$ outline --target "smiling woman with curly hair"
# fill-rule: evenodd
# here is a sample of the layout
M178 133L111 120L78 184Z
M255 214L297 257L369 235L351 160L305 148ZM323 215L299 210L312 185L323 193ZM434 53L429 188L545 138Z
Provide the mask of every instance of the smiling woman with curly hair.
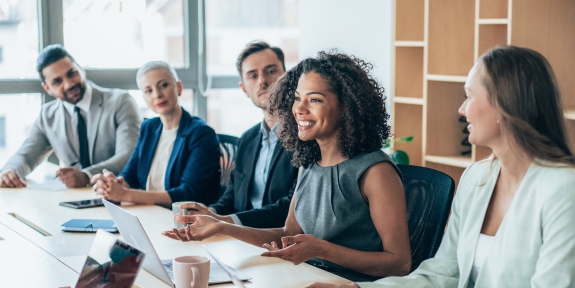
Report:
M280 120L279 137L285 148L294 152L293 164L299 168L298 181L284 227L273 229L258 229L228 224L207 216L191 216L193 225L177 230L163 232L166 236L183 241L200 240L219 234L231 236L243 241L269 249L261 256L278 257L296 264L307 263L354 281L372 281L379 276L404 275L409 272L411 265L411 254L409 240L405 197L400 174L388 155L381 151L382 143L389 135L388 117L383 100L383 89L369 74L372 65L355 57L333 51L319 53L317 57L305 59L279 79L270 93L270 113L277 113Z
M279 79L270 96L271 106L270 113L277 111L281 120L281 130L280 137L285 148L294 152L293 163L296 167L302 166L306 167L322 159L317 140L305 141L299 138L298 127L296 120L292 113L292 107L296 99L295 91L301 76L310 72L319 73L329 87L330 92L337 96L341 118L339 125L339 139L341 147L341 156L345 158L353 158L361 153L374 151L382 148L382 144L390 135L390 128L388 124L389 116L384 105L384 89L369 73L373 65L355 57L339 53L334 50L328 53L319 51L317 58L309 58L305 59Z

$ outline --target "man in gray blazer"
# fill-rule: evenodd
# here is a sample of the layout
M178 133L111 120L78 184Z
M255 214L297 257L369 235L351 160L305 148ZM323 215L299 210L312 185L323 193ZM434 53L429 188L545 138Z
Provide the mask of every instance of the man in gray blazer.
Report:
M89 184L91 176L101 172L104 168L117 174L121 172L128 160L136 143L141 122L136 101L124 90L102 88L87 80L84 71L62 45L54 44L42 49L37 61L37 68L43 89L49 94L57 99L43 105L39 116L31 129L30 134L16 154L12 156L0 171L0 187L10 187L19 188L27 186L23 178L29 173L53 151L60 161L61 168L57 171L58 178L68 187L83 187Z

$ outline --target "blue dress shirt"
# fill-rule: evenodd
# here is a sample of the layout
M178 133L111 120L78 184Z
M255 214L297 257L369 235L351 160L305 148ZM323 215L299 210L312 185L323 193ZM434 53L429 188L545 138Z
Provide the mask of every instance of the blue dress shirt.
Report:
M253 192L250 196L250 201L253 208L261 208L262 204L267 180L274 150L278 140L276 132L277 130L277 124L270 130L264 120L261 123L261 129L262 137L260 153L256 163L254 174Z

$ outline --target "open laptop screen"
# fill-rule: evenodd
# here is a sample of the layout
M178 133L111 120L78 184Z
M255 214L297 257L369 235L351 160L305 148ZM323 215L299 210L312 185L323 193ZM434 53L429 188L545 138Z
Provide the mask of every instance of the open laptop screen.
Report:
M147 256L142 265L142 269L146 270L170 286L174 286L172 276L172 260L161 260L151 242L139 220L138 217L104 199L102 199L110 215L116 224L125 242L145 252ZM220 266L216 263L210 262L210 275L209 284L215 284L231 282L232 280ZM240 280L248 280L252 278L238 271L234 271ZM233 270L230 266L226 268Z
M136 277L144 257L144 253L117 239L111 234L103 230L99 229L89 251L87 258L81 272L77 283L75 287L79 288L88 287L95 287L99 288L110 287L131 287Z

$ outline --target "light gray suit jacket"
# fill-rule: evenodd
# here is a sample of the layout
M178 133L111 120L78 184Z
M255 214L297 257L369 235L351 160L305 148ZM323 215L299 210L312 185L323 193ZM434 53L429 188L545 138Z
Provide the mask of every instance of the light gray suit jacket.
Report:
M575 169L548 163L556 167L545 167L532 163L527 172L494 238L482 268L477 277L474 287L575 287ZM500 171L500 161L495 159L492 164L488 159L469 166L462 176L458 190L453 202L448 228L436 256L423 262L417 270L404 277L391 277L379 280L375 283L358 283L361 288L372 287L470 287L470 275L480 232L484 221L486 211Z
M136 101L124 90L102 88L89 81L85 82L92 87L92 98L88 116L88 138L91 166L84 169L93 175L101 172L104 168L117 174L121 172L130 157L136 143L141 122ZM13 170L22 176L26 176L53 151L62 165L66 166L79 159L79 154L69 141L66 132L66 111L62 101L58 99L43 105L39 116L31 129L30 134L16 154L12 156L1 170Z

